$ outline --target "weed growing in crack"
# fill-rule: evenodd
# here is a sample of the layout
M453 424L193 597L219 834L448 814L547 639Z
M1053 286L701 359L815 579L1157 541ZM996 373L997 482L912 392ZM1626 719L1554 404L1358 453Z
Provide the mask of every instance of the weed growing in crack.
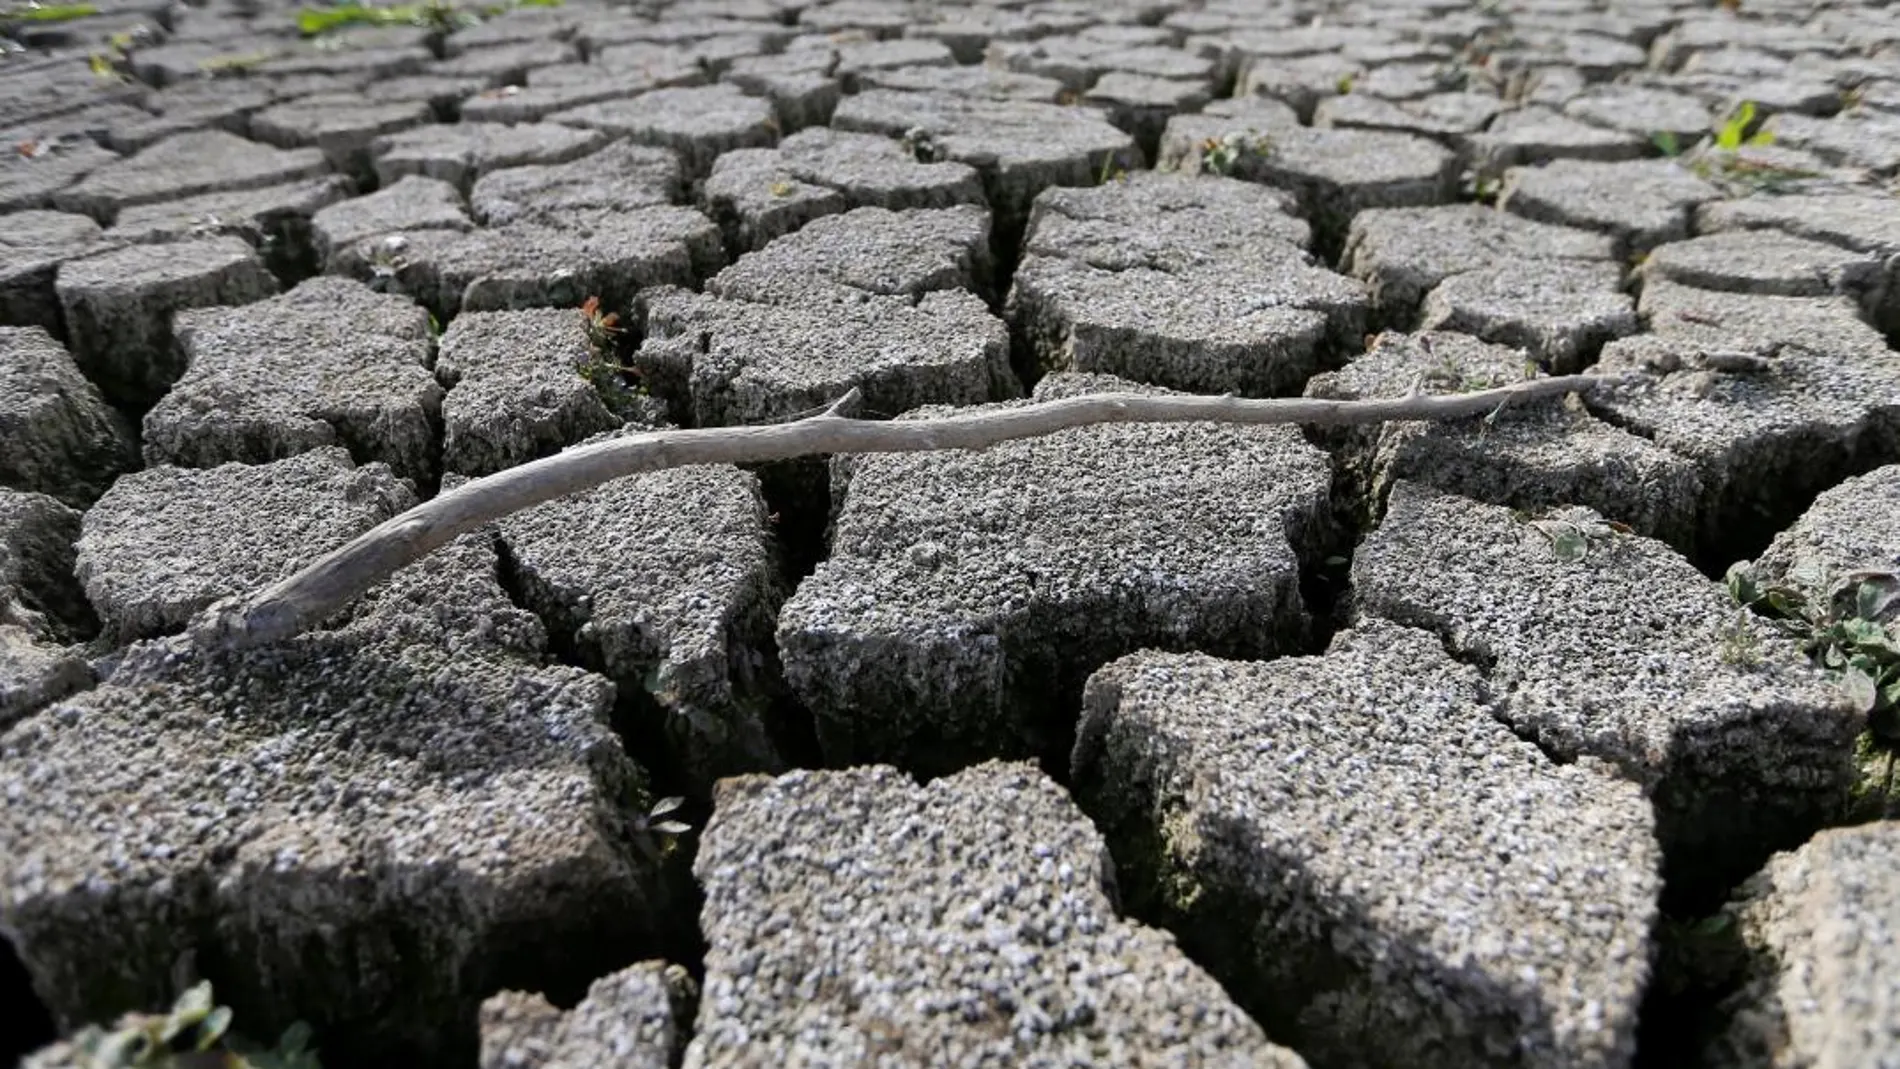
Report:
M303 36L311 37L349 26L413 25L448 32L470 27L519 7L558 7L563 0L509 0L505 2L466 6L459 6L439 0L423 0L423 2L385 6L375 6L359 3L346 3L331 7L302 9L297 16L298 29Z
M640 848L656 861L662 860L678 848L678 837L693 830L691 825L671 816L684 805L684 797L674 796L661 799L646 812L633 818L631 829Z
M91 3L55 4L43 4L36 2L8 5L0 9L0 29L20 24L54 24L93 16L100 13L100 7Z
M1748 155L1745 150L1768 148L1774 144L1774 135L1768 131L1755 129L1758 108L1754 101L1743 101L1707 136L1691 148L1685 149L1674 132L1660 131L1651 134L1651 141L1665 156L1676 159L1698 176L1732 195L1783 192L1792 184L1820 176L1816 172Z
M166 1015L126 1014L109 1030L92 1024L82 1029L72 1038L73 1060L82 1069L321 1069L316 1052L308 1047L311 1029L300 1021L286 1029L273 1048L260 1047L228 1032L233 1016L230 1007L215 1005L210 982L201 982L183 992Z
M365 261L370 273L369 288L378 293L390 293L398 281L399 272L409 265L404 255L409 244L401 235L392 235L374 243Z
M1754 566L1742 561L1730 567L1725 578L1732 598L1739 604L1757 610L1795 640L1816 664L1834 674L1859 711L1867 715L1874 741L1890 749L1900 744L1900 572L1880 569L1858 569L1831 577L1811 561L1800 561L1790 570L1785 582L1764 584Z
M917 162L924 163L940 162L946 159L947 155L934 134L928 129L921 127L908 129L901 139L901 145Z
M617 313L603 311L598 296L591 296L579 307L588 355L577 368L582 378L591 384L611 411L624 417L634 406L634 399L647 393L644 386L638 383L639 371L620 362L617 354L619 338L623 331Z
M1274 150L1272 139L1251 129L1244 132L1231 132L1221 136L1205 139L1200 146L1201 151L1200 168L1203 173L1230 177L1244 164L1269 158Z

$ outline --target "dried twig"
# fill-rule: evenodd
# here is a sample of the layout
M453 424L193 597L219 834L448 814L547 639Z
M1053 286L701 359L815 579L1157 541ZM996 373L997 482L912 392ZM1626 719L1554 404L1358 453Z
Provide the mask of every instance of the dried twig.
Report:
M191 626L192 637L206 646L245 647L286 639L321 623L392 573L463 534L518 511L592 488L626 475L692 465L755 463L816 455L976 449L1092 424L1127 422L1199 422L1336 426L1392 421L1433 421L1485 415L1511 403L1587 390L1607 380L1604 376L1585 374L1531 380L1499 388L1465 393L1354 401L1296 398L1252 400L1229 397L1103 393L919 420L867 421L842 415L859 397L855 389L818 415L783 424L649 432L581 446L462 485L389 520L254 596L225 599L205 611Z

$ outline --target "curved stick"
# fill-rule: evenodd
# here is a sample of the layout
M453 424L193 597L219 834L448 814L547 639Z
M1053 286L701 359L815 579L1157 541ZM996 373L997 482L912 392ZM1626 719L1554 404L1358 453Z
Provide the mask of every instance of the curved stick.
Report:
M1081 426L1123 422L1200 422L1337 426L1390 421L1437 421L1486 414L1510 403L1588 390L1607 380L1604 375L1582 374L1539 379L1468 393L1352 401L1303 398L1258 399L1162 394L1102 393L918 420L868 421L840 415L859 397L856 388L818 415L789 423L649 432L589 444L466 483L381 524L255 595L220 600L191 624L190 633L200 644L237 648L284 640L319 624L397 570L463 534L518 511L595 487L622 476L691 465L756 463L825 454L901 452L984 448L1006 441L1038 437Z

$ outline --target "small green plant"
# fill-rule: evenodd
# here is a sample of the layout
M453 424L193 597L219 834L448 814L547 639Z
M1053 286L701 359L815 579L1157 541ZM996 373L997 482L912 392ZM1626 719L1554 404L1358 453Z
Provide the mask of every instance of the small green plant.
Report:
M1355 84L1355 76L1351 73L1340 75L1335 84L1336 95L1347 95L1352 92Z
M1097 184L1101 185L1111 181L1122 182L1127 181L1127 172L1121 162L1119 152L1111 152L1105 156L1097 175Z
M305 37L314 37L343 27L364 26L413 25L449 32L469 27L518 7L557 7L563 0L506 0L506 2L464 6L437 0L423 0L421 2L382 6L352 2L329 7L301 9L297 18L299 32Z
M1799 562L1782 582L1764 584L1754 567L1741 561L1730 568L1725 578L1732 599L1764 615L1795 640L1816 664L1834 674L1858 710L1866 714L1876 741L1888 746L1900 744L1900 572L1864 568L1829 577L1810 562Z
M1754 101L1743 101L1692 148L1685 149L1678 135L1670 131L1652 132L1651 141L1665 156L1678 159L1698 176L1732 193L1779 192L1792 183L1816 177L1818 173L1746 154L1745 150L1771 147L1776 139L1770 131L1755 129L1758 109Z
M405 255L408 245L407 239L399 235L391 235L374 243L367 254L366 263L371 276L367 283L375 292L390 292L399 280L399 273L409 265Z
M1593 544L1633 532L1626 524L1603 519L1587 509L1565 509L1553 514L1539 515L1515 509L1512 516L1544 538L1554 558L1565 563L1578 563L1589 557Z
M261 1048L229 1032L233 1014L229 1007L215 1005L210 982L201 982L182 992L167 1015L126 1014L110 1030L94 1025L80 1029L71 1042L75 1062L83 1069L321 1069L316 1052L308 1048L311 1030L301 1022L288 1027L273 1048Z
M96 5L89 3L59 4L43 4L31 2L0 7L0 27L26 23L42 24L70 21L99 14L100 10Z
M901 140L901 144L908 153L919 162L926 163L938 162L946 158L944 152L935 135L927 128L917 127L906 131Z
M619 337L623 331L617 313L604 311L598 296L590 296L580 307L588 355L578 368L580 375L594 387L610 410L623 414L631 407L634 397L646 393L643 386L629 384L628 376L638 377L638 370L621 363L618 358Z
M93 75L103 80L126 82L133 80L125 73L129 62L129 54L135 46L150 37L150 31L142 26L131 30L114 33L108 38L105 52L93 52L88 55L88 66Z
M635 841L648 856L656 861L664 859L676 849L678 837L693 831L691 825L673 816L684 804L684 798L675 796L660 799L644 814L635 816L631 823Z
M1773 135L1765 130L1750 132L1757 115L1757 105L1752 101L1742 101L1715 131L1715 147L1725 151L1735 151L1745 146L1764 147L1773 143Z
M1462 177L1462 187L1464 195L1477 202L1494 206L1502 190L1502 179L1495 175L1482 173L1476 170L1467 170Z
M1417 393L1427 386L1437 386L1456 393L1478 392L1507 385L1505 375L1496 371L1481 371L1469 369L1452 354L1438 352L1431 344L1429 335L1420 335L1420 346L1435 362L1420 374ZM1530 363L1526 378L1535 377L1536 367Z
M1265 159L1271 155L1274 147L1270 138L1251 129L1244 132L1231 132L1221 136L1206 138L1201 145L1201 169L1203 173L1230 177L1245 163Z

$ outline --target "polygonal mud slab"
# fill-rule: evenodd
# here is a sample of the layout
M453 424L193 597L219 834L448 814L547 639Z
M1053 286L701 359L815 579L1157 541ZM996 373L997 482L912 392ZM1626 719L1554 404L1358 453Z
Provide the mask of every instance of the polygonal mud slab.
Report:
M415 504L414 490L379 463L356 469L345 449L327 447L258 466L232 463L202 470L159 466L123 476L85 515L74 572L115 645L181 630L194 615L222 597L254 592Z
M657 79L641 72L604 72L592 64L575 63L544 67L528 72L526 85L512 84L487 88L459 103L461 122L512 123L540 122L556 112L605 101L629 98L666 85L696 84L705 80L704 73L695 68Z
M1539 365L1557 374L1575 373L1594 361L1604 343L1640 331L1635 300L1622 290L1623 270L1615 263L1586 261L1527 261L1460 273L1444 279L1428 294L1419 311L1420 330L1464 332L1486 341L1525 349Z
M1298 588L1300 557L1328 533L1330 464L1292 428L1153 424L1085 427L972 452L864 456L834 463L832 556L801 584L781 613L778 637L787 680L817 718L819 741L832 764L891 759L930 772L984 755L1041 753L1062 740L1084 676L1108 659L1145 647L1209 649L1236 656L1264 656L1296 648L1309 622ZM1037 386L1038 399L1130 386L1114 380L1058 375Z
M357 458L384 462L398 474L426 486L437 472L434 424L444 394L428 370L430 344L427 312L404 299L374 293L350 280L322 277L307 281L278 298L250 307L207 309L179 316L176 327L188 367L180 381L144 418L144 447L147 463L209 468L226 462L261 463L332 445L344 445Z
M467 50L445 58L428 68L445 76L479 79L490 87L522 84L533 70L576 62L580 59L579 51L571 42L552 40L526 40Z
M464 311L486 311L548 306L577 306L596 296L605 309L630 309L636 292L646 287L691 285L725 264L719 233L712 221L693 209L660 205L624 212L600 209L578 210L551 217L535 216L504 225L463 232L439 229L404 232L362 242L339 257L348 273L386 292L408 294L445 322Z
M243 653L208 653L183 638L132 646L106 685L28 718L0 738L0 918L40 997L65 1027L167 1002L180 955L216 981L218 994L254 1034L273 1035L297 1018L313 1025L326 1062L456 1064L473 1059L478 1003L497 989L567 990L656 949L655 878L628 838L627 823L651 802L606 723L612 686L575 668L544 667L541 628L502 593L491 542L472 535L434 553L362 598L334 628Z
M1448 422L1394 422L1320 431L1340 459L1365 526L1375 524L1391 487L1400 480L1416 481L1482 501L1526 509L1578 503L1682 549L1694 545L1702 483L1695 465L1661 446L1592 417L1574 397L1507 406L1493 415ZM1528 354L1455 333L1427 332L1411 335L1382 333L1364 356L1308 382L1306 397L1352 400L1402 397L1416 387L1425 393L1451 393L1506 385L1524 379Z
M1900 988L1887 953L1900 935L1900 900L1891 875L1900 864L1900 822L1885 821L1858 827L1824 830L1796 851L1774 857L1765 870L1748 881L1724 913L1750 958L1746 984L1723 1004L1730 1024L1704 1053L1708 1064L1754 1069L1807 1066L1823 1069L1889 1065L1900 1038Z
M1436 93L1415 101L1391 101L1360 93L1351 93L1320 100L1314 112L1313 125L1318 127L1352 128L1429 137L1456 149L1469 143L1502 109L1502 102L1490 94L1474 92Z
M880 208L863 208L818 220L803 229L745 255L706 282L705 293L729 299L788 304L849 299L845 294L903 295L916 299L928 292L960 289L986 293L994 276L990 250L990 219L987 210L975 204L952 208L893 212Z
M913 301L910 297L866 295L847 301L783 305L721 299L663 286L642 295L647 335L629 361L652 391L673 401L675 418L702 427L757 423L823 408L854 387L861 389L865 411L890 416L926 404L973 404L1021 392L1010 369L1007 331L977 296L961 291L932 291Z
M1366 282L1382 323L1401 330L1411 327L1419 305L1430 290L1453 275L1508 263L1545 261L1608 262L1615 253L1610 238L1587 231L1539 223L1478 205L1447 205L1438 207L1370 210L1354 216L1341 261L1341 270Z
M921 785L887 767L731 779L721 783L694 868L708 895L701 920L709 943L703 998L684 1065L698 1069L779 1064L860 1066L903 1051L939 1064L1111 1064L1141 1069L1175 1065L1292 1068L1305 1063L1272 1043L1168 937L1116 916L1112 862L1100 836L1056 785L1030 765L990 763Z
M0 215L0 327L39 327L58 338L64 334L55 282L60 263L99 250L103 231L88 216L35 209Z
M555 164L574 160L605 146L610 139L600 132L549 123L500 124L494 123L461 123L425 126L377 139L371 150L379 183L388 186L404 175L415 174L443 180L465 192L483 175L505 167L535 164Z
M442 39L441 48L443 56L455 57L475 49L540 40L568 41L574 37L582 15L573 10L559 7L518 7L500 13L479 23L457 27Z
M318 213L353 196L355 187L342 176L330 176L257 189L214 193L129 207L119 213L115 225L105 233L106 240L125 243L175 242L215 235L237 235L258 250L259 256L280 282L290 286L321 269L321 256L313 249L312 220Z
M1155 157L1167 122L1178 114L1198 111L1211 100L1210 86L1204 81L1152 76L1122 71L1112 71L1099 78L1082 98L1085 103L1102 108L1112 124L1131 133L1147 158Z
M1209 107L1205 113L1171 119L1162 139L1161 163L1195 173L1208 166L1207 143L1236 135L1248 139L1224 173L1285 189L1299 196L1303 214L1313 222L1322 248L1339 249L1354 215L1366 209L1430 206L1452 200L1456 191L1457 159L1449 150L1425 138L1355 129L1320 129L1287 124L1274 108L1248 102L1229 108Z
M47 142L46 150L41 151L37 142L29 152L16 151L0 154L0 212L13 212L32 209L47 209L55 207L54 197L91 173L119 161L119 156L86 139L63 139Z
M731 248L754 250L817 217L866 206L898 210L984 203L983 187L975 168L957 162L922 162L898 140L874 134L856 134L817 127L791 135L773 149L739 150L725 154L715 163L702 191L708 212L721 222Z
M1778 535L1755 563L1765 578L1776 581L1789 580L1805 569L1816 569L1824 580L1860 569L1900 570L1900 465L1889 465L1846 480L1820 494L1796 522Z
M1850 296L1865 303L1870 291L1878 292L1881 265L1875 256L1771 230L1740 229L1711 234L1655 248L1640 268L1646 276L1662 278L1685 286L1754 294L1801 297Z
M261 188L324 175L329 169L321 151L313 148L284 150L255 143L222 130L202 130L172 136L136 154L95 169L84 180L57 193L53 201L62 210L85 213L107 224L125 207L209 193Z
M1867 317L1878 321L1885 305L1896 300L1887 287L1900 282L1900 268L1889 268L1877 251L1860 252L1770 229L1733 229L1658 247L1639 268L1645 278L1665 279L1686 286L1761 295L1803 297L1845 296L1853 299Z
M520 599L584 665L612 679L620 689L621 707L644 737L665 744L667 766L703 791L718 775L784 769L784 733L771 706L779 686L772 650L773 621L784 595L757 477L732 467L692 467L629 477L509 516L500 523L500 537ZM635 753L647 765L659 763L660 754Z
M103 493L120 472L138 467L138 457L129 425L119 413L106 404L97 387L85 378L65 349L39 328L0 327L0 486L48 494L82 509Z
M0 488L0 620L25 628L35 638L66 643L91 636L98 624L74 580L74 544L80 533L81 514L47 495Z
M1542 166L1514 168L1505 173L1499 206L1527 219L1607 233L1614 239L1618 258L1650 251L1660 244L1690 237L1696 207L1723 197L1720 191L1671 159L1616 162L1585 162L1561 160Z
M1687 286L1654 276L1645 282L1637 309L1654 335L1690 340L1710 347L1765 356L1799 349L1844 361L1878 360L1892 354L1881 335L1861 318L1858 302L1845 297L1790 297L1747 294Z
M588 129L643 144L671 149L679 155L685 179L695 181L709 173L717 156L732 150L770 146L776 142L779 131L770 102L747 95L731 84L656 89L629 99L582 106L552 114L549 121Z
M457 318L441 339L434 371L448 390L441 407L444 430L443 470L478 477L548 455L621 424L592 383L583 378L580 367L594 359L583 316L573 309L533 309L501 312L471 312Z
M1054 78L1075 95L1089 94L1119 76L1140 78L1155 82L1172 82L1185 89L1201 93L1203 103L1217 81L1217 59L1153 43L1091 39L1084 35L1076 37L1051 37L1033 41L995 41L988 47L986 61L991 66Z
M1227 179L1152 171L1136 171L1094 187L1049 189L1037 198L1024 244L1025 255L1068 256L1108 270L1165 266L1200 252L1221 256L1260 242L1306 247L1312 240L1311 227L1296 214L1298 206L1292 195L1269 187Z
M1570 117L1645 139L1661 134L1674 138L1680 146L1690 146L1718 125L1721 117L1713 114L1707 104L1690 96L1668 90L1634 85L1597 85L1570 100L1563 110Z
M842 86L839 80L824 72L830 68L828 60L813 69L809 62L794 55L743 57L723 72L721 78L751 94L770 100L778 126L788 132L823 126L828 123L842 97ZM824 49L803 50L824 57L830 56Z
M1288 390L1362 342L1366 324L1366 295L1361 284L1323 269L1300 245L1310 232L1304 222L1285 214L1286 197L1233 180L1146 174L1088 189L1055 189L1039 197L1007 304L1007 314L1041 369L1108 373L1172 388L1258 395Z
M1708 234L1736 230L1776 229L1797 236L1875 255L1886 263L1886 301L1880 317L1881 328L1891 334L1900 334L1900 248L1900 221L1893 218L1890 199L1861 192L1846 191L1824 196L1793 195L1745 198L1707 203L1697 210L1696 225L1698 232Z
M910 67L867 71L859 74L860 92L876 89L908 92L937 93L975 97L992 100L1007 100L1048 104L1059 103L1065 91L1061 83L1053 78L1010 72L981 65L977 66Z
M527 218L555 219L577 211L600 210L623 212L677 201L683 189L679 157L669 150L621 141L569 163L513 167L489 173L476 181L469 198L476 217L486 225L501 225Z
M1864 724L1843 693L1770 625L1735 607L1723 589L1661 543L1616 531L1587 509L1565 509L1537 519L1402 481L1391 490L1383 524L1362 543L1351 566L1356 611L1437 632L1455 655L1479 664L1500 701L1499 718L1560 761L1586 755L1611 762L1646 788L1655 804L1672 894L1692 898L1730 885L1763 852L1798 840L1838 805L1853 777L1852 742Z
M314 215L311 226L315 259L328 271L346 274L353 265L351 248L370 239L404 231L435 229L466 231L476 226L465 207L462 194L450 182L409 174L382 189L328 206Z
M251 246L237 237L222 236L164 245L135 245L67 262L59 268L56 285L70 342L79 367L113 402L137 409L149 408L185 370L174 342L173 315L183 311L222 305L245 305L277 294L278 286Z
M1874 109L1854 107L1826 119L1791 113L1783 113L1770 117L1762 128L1779 143L1805 150L1834 165L1866 169L1884 177L1891 177L1900 171L1900 118Z
M375 177L370 146L377 138L431 123L435 117L427 102L376 102L367 100L360 94L307 96L260 111L250 118L249 131L257 140L286 149L313 147L319 149L332 168L363 182Z
M697 986L683 967L648 960L595 980L579 1004L564 1012L538 994L504 991L483 1001L480 1013L481 1043L480 1069L673 1069L683 1053L697 1000Z
M1115 848L1120 888L1169 925L1266 1026L1318 1064L1429 1066L1627 1066L1633 1051L1661 880L1649 806L1637 788L1588 761L1558 766L1496 719L1481 674L1447 657L1436 636L1375 619L1337 636L1325 655L1247 664L1196 654L1141 653L1112 662L1089 678L1074 759L1077 798Z
M1702 485L1699 542L1705 550L1739 548L1752 553L1819 492L1855 472L1900 460L1900 355L1859 350L1817 351L1790 344L1767 356L1693 338L1646 335L1611 343L1604 349L1596 370L1620 380L1604 383L1582 398L1587 407L1601 418L1651 440L1698 466ZM1733 555L1712 561L1718 569L1733 561Z
M1343 81L1358 79L1367 73L1362 65L1347 57L1334 54L1247 57L1237 60L1236 97L1242 99L1270 99L1295 111L1302 121L1310 119L1319 101L1336 94Z
M833 117L833 125L840 130L871 132L908 140L921 161L953 160L974 167L982 177L986 196L1004 235L1017 233L1036 195L1049 186L1080 186L1095 183L1108 166L1136 167L1142 158L1131 136L1110 124L1096 109L930 92L912 93L873 88L843 100Z

